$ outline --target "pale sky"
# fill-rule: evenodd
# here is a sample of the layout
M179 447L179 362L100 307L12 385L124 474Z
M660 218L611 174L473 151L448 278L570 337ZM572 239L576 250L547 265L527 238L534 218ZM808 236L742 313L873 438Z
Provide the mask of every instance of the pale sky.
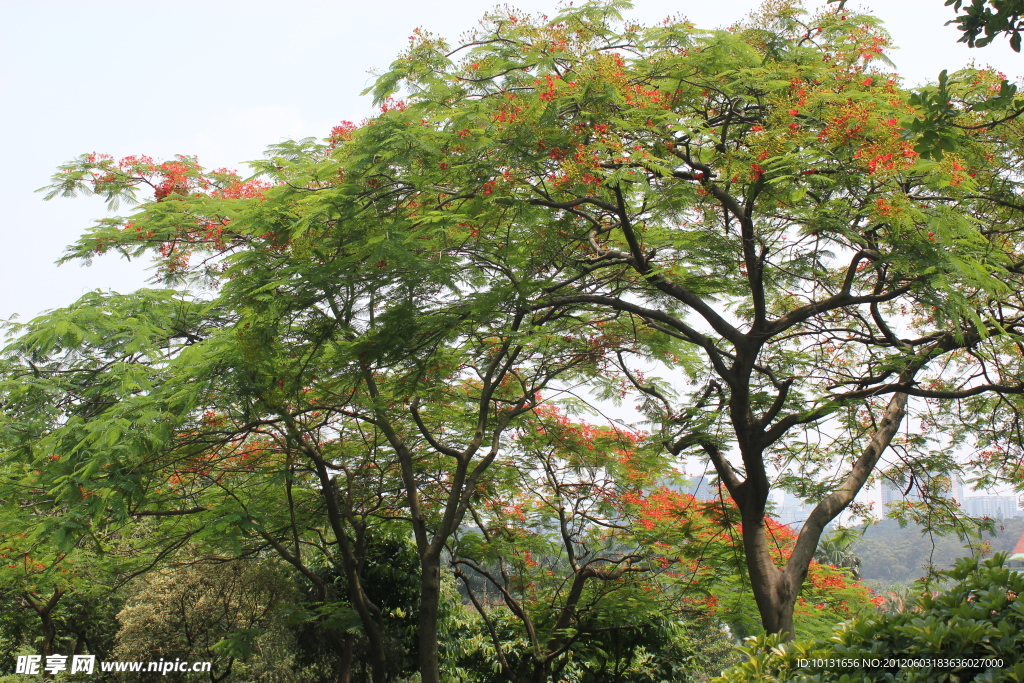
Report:
M358 94L372 82L371 70L384 70L406 44L411 29L418 26L456 41L493 3L459 0L442 3L405 0L376 3L310 0L288 2L213 0L168 3L139 0L0 0L0 130L3 266L0 270L0 320L16 313L25 321L45 309L66 305L93 288L129 291L145 283L147 263L127 263L112 255L97 260L92 267L53 265L65 247L106 210L99 198L45 201L32 191L44 185L57 165L82 153L96 151L121 156L138 153L165 159L177 153L196 155L204 166L242 168L241 162L259 157L266 146L284 139L324 135L342 118L357 121L371 114L369 99ZM942 68L957 69L973 59L995 66L1014 78L1023 74L1021 59L1002 42L977 51L956 43L957 32L943 23L953 16L942 0L897 0L877 7L901 50L894 55L900 71L912 83L934 78ZM678 11L702 27L725 27L756 7L756 0L690 1L638 0L630 16L650 24ZM529 0L515 4L524 11L553 14L556 6L552 0Z

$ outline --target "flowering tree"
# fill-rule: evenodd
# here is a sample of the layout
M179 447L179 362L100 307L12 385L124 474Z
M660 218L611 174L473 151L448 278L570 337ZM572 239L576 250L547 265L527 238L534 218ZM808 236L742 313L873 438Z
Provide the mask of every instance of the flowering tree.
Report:
M553 406L541 405L516 433L518 448L496 467L501 470L470 510L473 523L459 533L451 559L468 595L484 622L503 675L514 681L542 681L606 671L688 680L699 665L674 648L695 649L685 631L718 632L724 622L735 637L760 633L761 629L743 568L742 523L733 502L726 497L706 502L666 486L677 476L665 464L659 444L642 434L572 421ZM801 636L829 634L836 623L875 609L876 598L843 569L813 561L796 603L795 628ZM792 554L798 535L773 519L764 519L775 563L781 567ZM675 629L683 633L665 642L657 636Z
M648 358L658 358L669 380L647 380L622 356L621 368L671 452L708 460L741 512L746 568L765 629L793 633L793 610L823 528L853 502L891 444L917 477L955 467L948 450L930 448L924 434L897 435L909 411L939 429L968 426L949 438L978 447L991 437L977 433L986 407L1017 415L1011 396L1019 395L1020 247L1013 224L1018 215L1019 122L994 111L1014 106L1016 92L995 72L969 69L913 94L903 89L883 57L888 38L873 19L840 9L807 19L792 3L775 3L747 24L711 34L680 21L646 29L618 19L619 3L599 3L566 10L552 20L497 11L471 39L456 49L422 31L373 90L381 101L405 91L405 136L381 139L375 153L392 161L383 183L440 188L474 212L470 238L511 239L527 228L531 244L559 257L533 304L537 311L566 306L619 311L646 332ZM764 521L774 469L787 473L789 485L817 503L785 564L776 566ZM413 133L422 144L409 152L406 141Z
M701 601L714 616L727 624L735 635L743 637L760 633L762 629L756 603L752 598L748 578L744 572L743 522L734 502L725 495L714 501L702 502L692 496L663 489L635 501L641 512L641 524L648 528L652 544L659 549L677 587L683 587L684 594L696 594L686 599ZM853 577L848 570L830 563L812 560L794 605L794 632L804 637L828 634L836 623L863 614L872 614L882 600ZM794 531L767 515L763 524L771 547L770 553L774 564L782 568L791 559L799 537Z
M470 599L483 620L504 676L513 681L557 681L582 666L619 671L637 664L640 632L654 628L654 615L669 604L651 592L656 565L625 509L623 497L654 480L663 469L657 450L638 444L641 436L629 431L574 423L553 406L541 404L515 433L517 447L501 465L505 472L483 491L471 510L473 523L460 534L451 559Z
M326 555L345 572L349 601L370 644L374 681L384 680L387 668L382 610L361 587L365 543L375 526L407 524L420 553L419 653L424 680L437 680L441 557L493 462L509 445L506 432L535 407L540 391L556 382L576 383L607 369L608 353L637 347L637 332L616 323L621 314L537 310L531 305L542 272L552 272L550 256L523 241L475 240L471 206L457 206L443 188L396 187L386 178L395 160L366 156L359 140L376 141L407 133L402 106L386 104L379 118L360 129L340 124L324 144L304 141L273 148L262 180L245 181L225 170L207 171L189 157L162 164L144 157L82 156L56 173L51 195L84 191L104 195L113 202L152 197L129 216L102 220L71 252L82 259L106 250L156 255L159 277L171 284L220 287L194 299L164 290L90 299L29 326L9 349L8 392L25 395L16 418L25 426L7 444L25 463L40 463L56 452L69 453L58 470L38 469L36 476L70 502L99 514L178 516L233 543L237 553L250 541L270 547L316 585L317 575L304 557ZM77 483L98 491L95 504L76 497ZM73 538L90 527L85 523L58 532ZM83 389L91 395L86 409L75 400ZM136 337L122 335L131 325L142 325Z
M491 463L508 444L503 432L533 404L546 382L598 361L593 343L571 335L519 334L518 326L530 319L514 309L510 319L493 310L460 331L449 324L454 316L424 307L399 319L382 308L369 311L378 323L341 322L332 316L353 303L309 305L309 294L281 296L280 284L269 301L290 308L241 321L214 302L211 317L191 318L192 304L165 292L144 292L124 297L91 295L79 305L34 322L8 350L12 365L3 387L20 408L11 411L6 449L30 471L32 507L69 510L38 533L67 552L102 519L123 523L140 518L173 519L178 533L153 540L201 543L239 554L270 548L318 587L320 606L330 606L332 592L315 570L325 560L344 572L349 603L368 640L375 680L384 680L387 670L386 613L363 588L370 537L397 524L414 533L420 550L419 631L421 656L436 669L440 560L448 538L459 526ZM396 342L438 345L422 357L391 346ZM160 200L151 214L136 216L136 224L167 219ZM392 325L417 325L426 327L396 341ZM184 266L172 254L164 272L181 278ZM316 285L310 274L293 284L300 290ZM242 284L238 278L224 287L226 297ZM137 336L116 333L138 326ZM436 334L453 335L441 345ZM276 245L266 251L278 258Z

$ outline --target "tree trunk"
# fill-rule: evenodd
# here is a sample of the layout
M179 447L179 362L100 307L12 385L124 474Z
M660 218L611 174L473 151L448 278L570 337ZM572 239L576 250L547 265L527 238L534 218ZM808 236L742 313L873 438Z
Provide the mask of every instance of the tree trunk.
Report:
M433 554L421 556L421 578L419 616L419 631L418 636L421 683L440 683L439 662L438 624L441 580L440 573L440 557Z
M319 454L308 448L307 453L314 462L320 480L321 490L326 503L328 520L338 543L342 568L348 582L350 601L360 618L369 646L372 683L386 683L386 656L383 631L383 620L380 609L370 600L362 586L361 577L361 564L362 548L354 548L352 541L346 531L344 517L335 482L330 476L326 462Z
M341 639L341 653L337 683L352 683L353 679L353 648L354 650L353 636L348 634L344 634Z
M795 634L793 621L794 617L795 604L798 592L791 586L783 573L779 572L777 580L766 586L760 586L753 584L755 596L761 618L762 625L767 633L781 633L785 641L793 640Z
M56 636L56 628L51 614L64 593L59 588L55 588L52 597L45 603L38 602L27 592L24 596L29 605L36 611L42 622L43 630L42 656L45 663L47 657L52 654L53 643ZM51 674L44 671L43 675L45 679L53 678Z
M764 527L765 501L747 501L742 512L742 537L748 574L751 580L751 587L765 631L769 633L784 633L786 641L793 638L793 614L798 588L794 589L788 575L775 565L770 546Z
M876 430L847 475L843 483L817 504L802 527L791 555L782 569L775 566L765 532L764 519L767 490L756 495L749 491L741 498L734 495L740 507L743 524L743 542L752 588L764 629L769 633L782 633L787 641L794 638L793 623L795 604L824 527L845 509L859 492L893 438L906 413L907 394L895 393L877 422Z
M56 634L56 630L49 610L40 615L43 624L44 638L43 642L42 653L44 660L48 656L52 654L52 649Z
M344 558L343 563L350 590L349 595L351 604L355 607L360 617L368 643L372 683L386 683L387 655L385 645L383 621L380 611L367 597L361 583L359 572L351 567L353 563L350 558Z

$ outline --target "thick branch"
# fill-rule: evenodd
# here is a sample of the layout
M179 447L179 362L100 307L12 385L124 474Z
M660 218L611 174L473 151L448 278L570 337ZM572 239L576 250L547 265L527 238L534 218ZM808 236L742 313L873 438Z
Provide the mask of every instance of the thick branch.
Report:
M885 449L893 439L905 415L908 397L906 393L897 393L892 396L870 441L854 464L842 485L830 493L813 509L802 528L793 552L784 570L793 587L797 587L802 584L824 527L852 502L870 475Z

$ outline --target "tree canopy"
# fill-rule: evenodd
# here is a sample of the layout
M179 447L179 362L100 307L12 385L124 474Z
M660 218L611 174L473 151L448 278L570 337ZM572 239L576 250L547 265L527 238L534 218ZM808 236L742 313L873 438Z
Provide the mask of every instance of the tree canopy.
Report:
M994 38L1000 34L1008 35L1011 48L1019 54L1021 47L1022 14L1024 16L1024 3L1019 0L971 0L967 3L963 0L946 0L945 5L963 12L952 21L963 34L960 41L966 43L971 47L982 47L991 43Z

